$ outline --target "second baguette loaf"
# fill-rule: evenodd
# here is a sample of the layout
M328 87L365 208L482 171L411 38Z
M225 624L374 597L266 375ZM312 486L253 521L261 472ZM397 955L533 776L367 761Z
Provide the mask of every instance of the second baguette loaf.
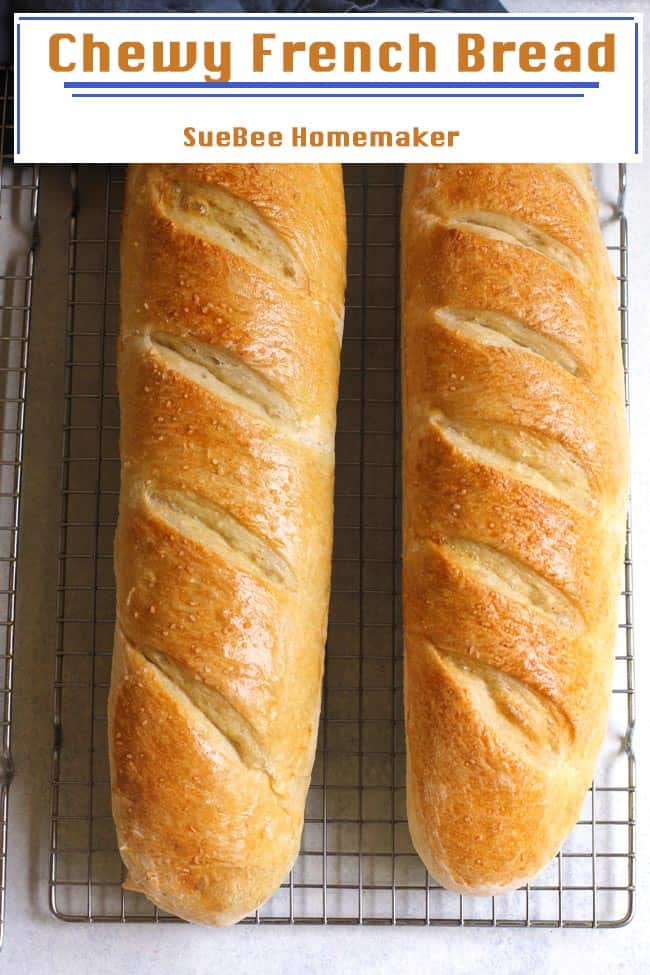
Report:
M332 535L333 452L345 275L345 220L340 166L310 165L130 166L123 225L121 315L118 373L120 402L122 479L116 545L117 620L109 710L110 759L114 818L129 888L143 892L160 907L191 921L222 925L237 921L271 895L290 869L298 850L317 733L329 590Z
M597 203L587 166L515 165L407 166L402 219L403 266L404 544L405 689L408 772L408 819L415 847L432 874L445 886L460 893L497 894L529 881L553 856L578 817L607 723L625 528L627 455L619 329L613 278L598 225Z

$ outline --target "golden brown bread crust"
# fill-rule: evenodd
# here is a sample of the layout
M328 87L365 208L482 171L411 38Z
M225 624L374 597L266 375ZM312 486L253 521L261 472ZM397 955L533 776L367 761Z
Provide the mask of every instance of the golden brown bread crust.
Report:
M597 203L587 166L517 165L407 166L402 209L404 572L405 684L408 819L414 845L431 873L446 887L467 894L500 894L532 878L556 852L577 818L605 730L611 682L624 535L627 476L627 442L615 285L597 221Z
M109 710L109 735L114 818L129 888L143 891L159 906L190 920L211 924L231 924L256 908L283 880L297 855L317 732L331 563L334 435L345 274L345 219L340 167L311 165L130 166L123 223L121 314L118 375L120 397L122 479L116 545L117 621Z

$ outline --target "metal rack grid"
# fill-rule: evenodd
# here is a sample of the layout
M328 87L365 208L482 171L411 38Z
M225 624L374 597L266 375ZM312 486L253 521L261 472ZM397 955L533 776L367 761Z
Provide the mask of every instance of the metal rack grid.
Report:
M400 610L399 343L398 269L400 166L366 166L346 168L349 244L349 278L337 442L335 541L333 582L322 720L300 856L288 881L249 921L253 923L312 923L586 927L623 925L632 915L634 883L634 814L632 593L629 536L624 569L611 728L595 786L588 791L581 819L560 854L532 884L511 895L494 899L460 897L439 888L427 875L411 845L405 817ZM112 539L119 483L115 351L118 286L118 236L124 176L122 167L83 167L73 170L74 205L70 225L69 277L59 594L59 626L54 703L56 737L53 767L50 878L51 908L57 917L73 921L168 922L178 920L154 908L144 897L121 889L122 871L111 820L106 745L106 708L113 627ZM627 228L623 211L626 170L621 167L604 225L620 284L621 327L627 378Z
M0 201L0 737L0 945L3 939L5 910L8 796L13 770L11 754L11 735L15 608L16 603L17 563L25 401L32 287L36 241L36 220L38 200L38 168L33 166L14 167L10 164L13 154L13 70L0 66L0 142L1 150Z

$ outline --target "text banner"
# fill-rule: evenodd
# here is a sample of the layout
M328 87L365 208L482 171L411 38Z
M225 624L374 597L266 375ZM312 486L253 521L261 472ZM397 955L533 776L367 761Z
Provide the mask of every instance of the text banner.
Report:
M641 156L641 32L639 15L588 16L584 15L272 15L24 15L15 16L15 160L37 162L339 161L350 162L415 161L512 161L603 162L639 160Z

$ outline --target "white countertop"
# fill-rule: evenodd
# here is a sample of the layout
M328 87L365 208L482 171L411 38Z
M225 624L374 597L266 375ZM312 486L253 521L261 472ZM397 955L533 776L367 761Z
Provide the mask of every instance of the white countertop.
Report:
M588 972L592 975L647 971L650 948L650 664L645 650L650 643L650 351L650 209L650 164L629 168L628 214L630 225L630 345L633 448L632 469L638 709L640 719L635 743L638 760L638 892L636 917L626 929L593 931L504 929L294 927L244 927L219 931L176 925L66 924L50 916L47 903L47 874L52 646L41 647L28 617L52 610L41 605L44 596L32 586L25 570L20 581L33 605L25 610L25 594L18 594L26 621L18 635L15 689L14 752L18 773L11 789L6 942L0 957L0 971L16 975L70 975L73 971L101 975L137 970L138 975L195 975L220 972L309 973L343 973L413 971L452 973L541 973ZM541 3L510 2L510 10L650 11L648 2L624 3L601 2ZM43 438L54 437L57 455L60 431L58 416L50 420L45 408L38 420ZM50 367L60 368L53 353Z

